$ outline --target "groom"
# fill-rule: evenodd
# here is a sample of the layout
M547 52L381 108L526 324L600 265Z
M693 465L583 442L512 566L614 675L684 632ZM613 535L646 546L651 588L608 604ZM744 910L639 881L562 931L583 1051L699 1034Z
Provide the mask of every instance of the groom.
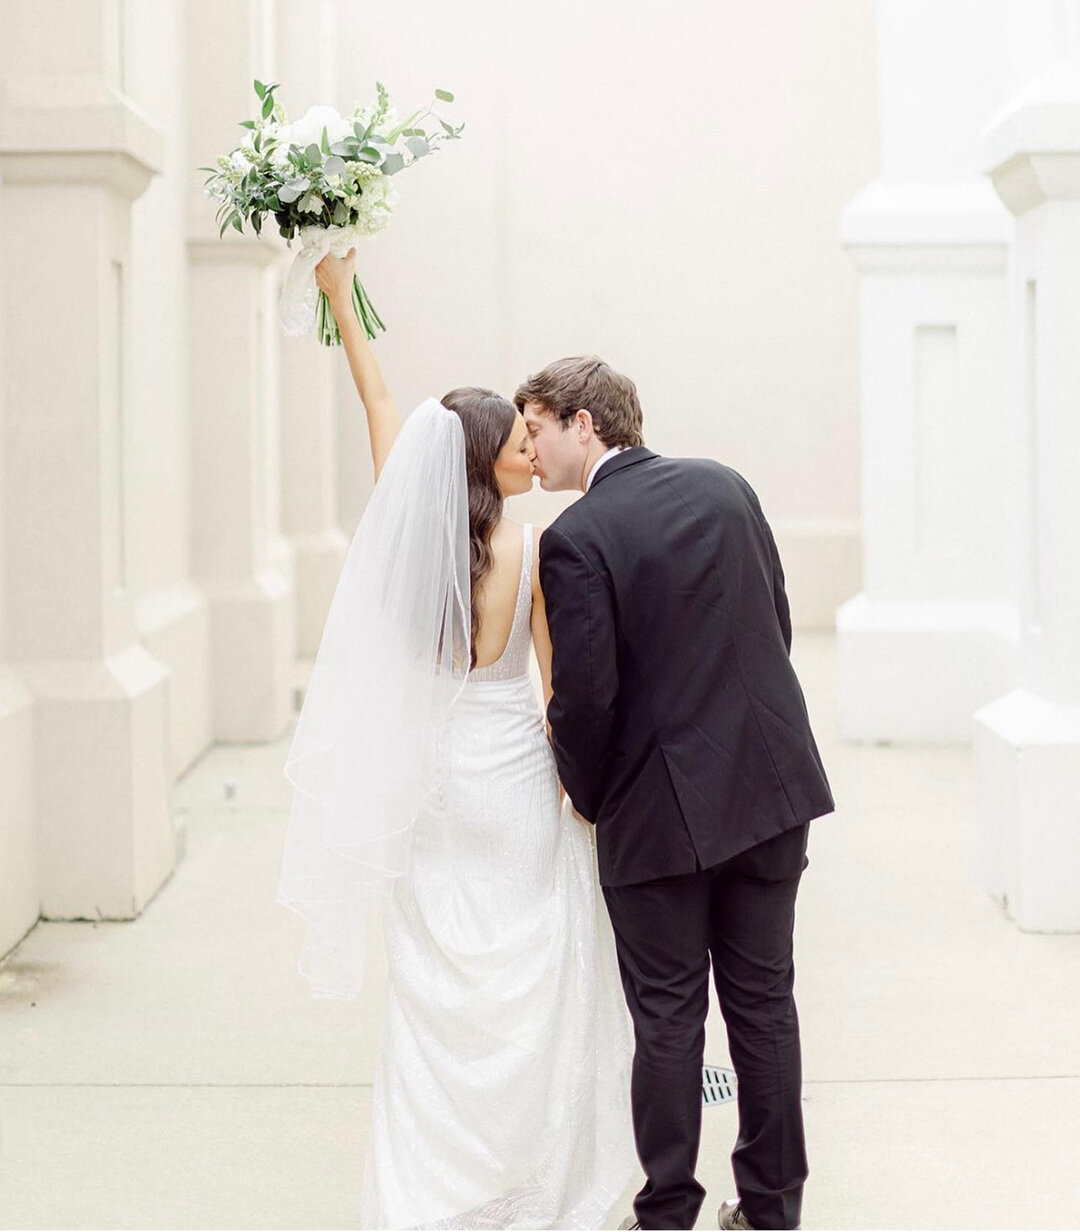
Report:
M805 861L808 822L835 807L789 656L791 632L783 574L773 538L753 490L736 472L711 460L663 458L643 447L641 410L634 383L594 356L559 360L524 382L514 397L531 435L543 488L585 492L541 537L540 573L553 647L553 699L548 711L560 777L574 805L596 828L600 878L613 925L622 979L636 1034L631 1097L637 1149L647 1180L633 1207L640 1228L692 1229L705 1194L694 1176L700 1137L702 1069L711 965L738 1082L739 1134L732 1159L739 1199L720 1208L721 1228L797 1228L807 1168L802 1120L800 1044L793 985L792 934L796 893Z

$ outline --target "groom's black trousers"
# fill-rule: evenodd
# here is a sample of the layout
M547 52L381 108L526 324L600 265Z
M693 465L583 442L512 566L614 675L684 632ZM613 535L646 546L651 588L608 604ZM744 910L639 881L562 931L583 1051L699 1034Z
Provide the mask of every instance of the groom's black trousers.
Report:
M786 831L714 867L697 873L629 885L603 888L615 934L622 980L636 1035L631 1095L637 1151L648 1180L634 1202L641 1228L692 1229L706 1192L695 1179L702 1111L702 1073L710 959L738 1083L739 1134L732 1158L737 1191L748 1221L759 1230L797 1228L807 1167L801 1105L801 1060L798 1020L793 994L792 940L795 900L806 857L807 825Z

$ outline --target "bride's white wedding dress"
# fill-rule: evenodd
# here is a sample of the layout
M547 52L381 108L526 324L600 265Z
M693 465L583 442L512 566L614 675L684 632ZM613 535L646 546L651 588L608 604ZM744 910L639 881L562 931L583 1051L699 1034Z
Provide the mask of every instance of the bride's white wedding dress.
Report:
M390 977L383 1051L375 1083L371 1136L363 1190L365 1228L598 1228L635 1168L629 1103L630 1023L619 984L612 932L597 884L592 831L559 804L555 765L529 672L533 532L526 526L518 599L509 642L498 662L470 673L438 742L443 790L423 807L414 827L409 874L397 881L383 911Z

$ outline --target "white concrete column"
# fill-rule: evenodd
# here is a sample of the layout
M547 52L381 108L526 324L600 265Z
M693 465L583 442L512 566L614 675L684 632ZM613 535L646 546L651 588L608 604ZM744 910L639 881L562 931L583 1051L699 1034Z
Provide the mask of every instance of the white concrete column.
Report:
M202 174L191 172L188 223L192 421L192 570L210 605L211 709L215 738L228 741L267 740L281 733L292 713L291 679L295 652L292 551L280 533L277 327L274 300L278 247L273 239L234 234L218 239L213 205L202 196ZM273 77L274 7L259 0L222 5L212 0L194 0L186 6L188 147L192 166L208 164L237 143L238 122L254 112L253 77Z
M1008 257L1013 225L978 164L978 136L985 122L1036 62L1053 26L1048 4L974 0L881 0L877 7L882 175L849 203L843 218L843 239L860 272L860 388L864 589L837 612L842 729L849 738L871 740L970 740L972 711L1015 681L1018 631L1013 580L1017 543L1011 513L1015 480L1008 384Z
M859 334L864 590L837 610L842 729L847 738L869 740L969 740L972 711L1015 679L1015 613L1010 597L1014 536L1009 514L1012 473L1007 431L1006 276L1010 221L986 183L975 179L941 184L877 181L851 203L844 215L844 240L861 274Z
M1016 397L1020 430L1013 460L1023 479L1015 514L1021 532L1022 670L1020 685L981 710L976 717L978 876L987 887L1004 895L1009 912L1022 928L1038 931L1080 931L1080 464L1080 29L1076 4L1062 6L1062 30L1070 50L1013 99L988 130L984 145L985 161L998 194L1018 220L1012 291Z
M297 655L314 657L349 542L337 522L337 417L335 367L344 361L339 348L324 348L312 337L279 339L281 431L282 526L295 554L296 584ZM283 86L278 95L291 118L301 115L312 105L324 103L342 108L351 106L352 99L339 99L336 86L337 6L332 0L279 0L277 12L278 73ZM277 269L283 279L293 255L288 251Z
M184 0L157 0L152 4L125 4L123 41L125 92L164 135L163 169L132 209L132 383L131 446L125 482L131 494L126 527L138 637L153 656L169 666L169 716L174 774L180 774L204 751L213 738L210 713L209 614L206 598L191 576L192 477L190 451L191 372L188 339L188 264L186 214L191 163L186 146L185 58L176 54L184 39Z
M120 53L116 3L74 0L29 10L9 2L0 5L5 44L0 60L0 283L3 287L4 446L3 653L34 699L33 762L0 772L21 799L32 781L35 859L24 828L16 842L19 876L34 884L42 915L55 918L124 918L137 914L174 866L174 838L167 807L171 781L167 715L167 669L135 641L125 522L124 458L129 436L131 202L144 191L161 160L160 136L118 93ZM24 700L7 689L0 711Z

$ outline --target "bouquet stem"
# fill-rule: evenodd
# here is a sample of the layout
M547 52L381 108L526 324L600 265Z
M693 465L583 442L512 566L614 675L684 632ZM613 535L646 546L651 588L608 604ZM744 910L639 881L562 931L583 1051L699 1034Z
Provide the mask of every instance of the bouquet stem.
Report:
M375 339L378 331L385 331L385 327L358 278L354 275L352 290L352 307L368 341ZM340 331L326 295L320 290L316 313L316 331L320 344L327 346L341 346Z

